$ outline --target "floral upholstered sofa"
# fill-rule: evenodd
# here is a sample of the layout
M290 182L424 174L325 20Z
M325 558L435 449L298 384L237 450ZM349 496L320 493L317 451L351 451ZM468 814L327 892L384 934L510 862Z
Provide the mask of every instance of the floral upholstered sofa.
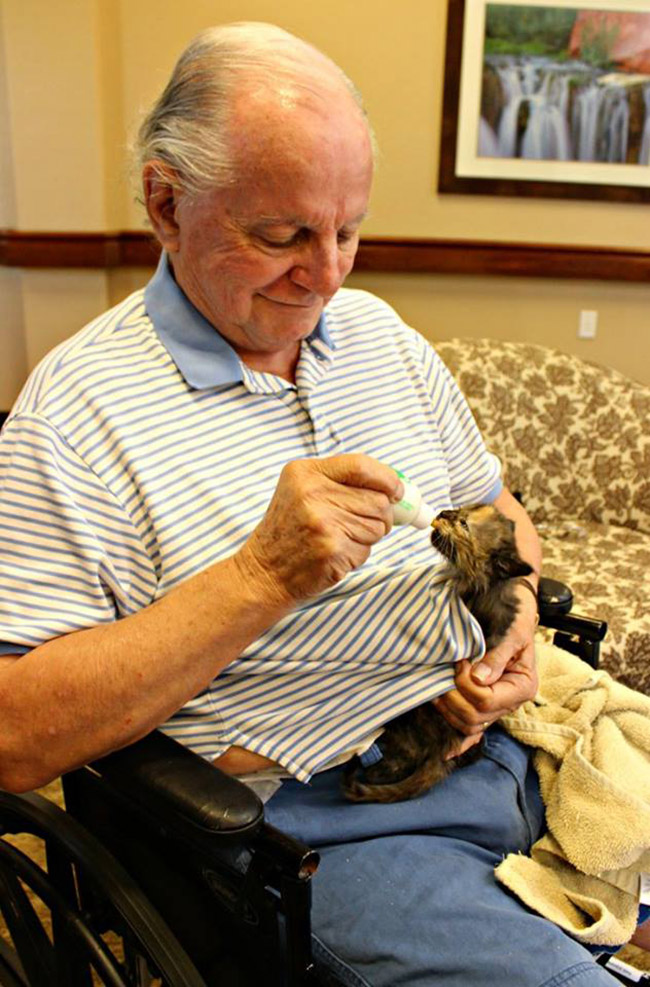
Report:
M455 339L434 344L461 387L491 449L502 459L505 481L511 491L519 493L542 537L544 557L543 573L570 585L574 596L573 611L607 621L609 629L601 648L600 665L625 684L650 694L650 389L613 370L587 363L580 358L531 344L483 339Z

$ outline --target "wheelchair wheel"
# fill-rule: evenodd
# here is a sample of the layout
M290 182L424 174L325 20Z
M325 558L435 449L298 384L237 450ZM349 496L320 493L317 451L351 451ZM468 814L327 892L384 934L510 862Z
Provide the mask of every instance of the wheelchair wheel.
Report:
M207 987L204 981L173 934L125 870L83 827L57 806L36 794L17 796L0 793L0 912L5 926L0 931L0 987L188 987ZM37 838L44 850L43 867L7 838L26 834Z
M0 938L0 987L28 987L23 970L18 960L16 953Z

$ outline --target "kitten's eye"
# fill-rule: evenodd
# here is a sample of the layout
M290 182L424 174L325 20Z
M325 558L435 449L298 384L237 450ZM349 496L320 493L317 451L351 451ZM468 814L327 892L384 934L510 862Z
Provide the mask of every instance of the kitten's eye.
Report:
M466 519L462 518L460 520L459 518L460 525L465 531L469 531L469 525Z

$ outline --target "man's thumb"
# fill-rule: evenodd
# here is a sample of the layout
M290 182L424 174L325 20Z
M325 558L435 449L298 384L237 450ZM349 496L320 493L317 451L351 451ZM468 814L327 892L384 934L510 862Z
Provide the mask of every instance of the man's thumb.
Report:
M508 663L508 659L506 655L500 653L498 649L495 649L474 665L471 667L471 677L477 682L482 685L490 685L497 681L502 675Z

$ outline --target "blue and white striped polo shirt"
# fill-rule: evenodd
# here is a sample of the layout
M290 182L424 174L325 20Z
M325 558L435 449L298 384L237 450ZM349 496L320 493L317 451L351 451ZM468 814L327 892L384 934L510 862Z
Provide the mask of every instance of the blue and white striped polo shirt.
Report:
M405 471L436 511L469 502L492 500L501 489L498 461L486 451L469 411L446 368L423 338L403 323L389 306L366 292L341 289L331 301L313 334L303 342L294 385L274 375L250 370L178 289L163 259L152 282L53 350L29 377L0 441L0 637L4 652L24 652L53 637L132 614L195 573L235 552L262 518L284 465L292 459L361 451ZM481 655L484 646L479 627L445 582L442 559L433 551L426 531L399 526L377 544L365 565L270 628L167 723L163 729L211 760L235 743L273 759L302 781L352 745L362 745L391 717L450 688L457 659Z

